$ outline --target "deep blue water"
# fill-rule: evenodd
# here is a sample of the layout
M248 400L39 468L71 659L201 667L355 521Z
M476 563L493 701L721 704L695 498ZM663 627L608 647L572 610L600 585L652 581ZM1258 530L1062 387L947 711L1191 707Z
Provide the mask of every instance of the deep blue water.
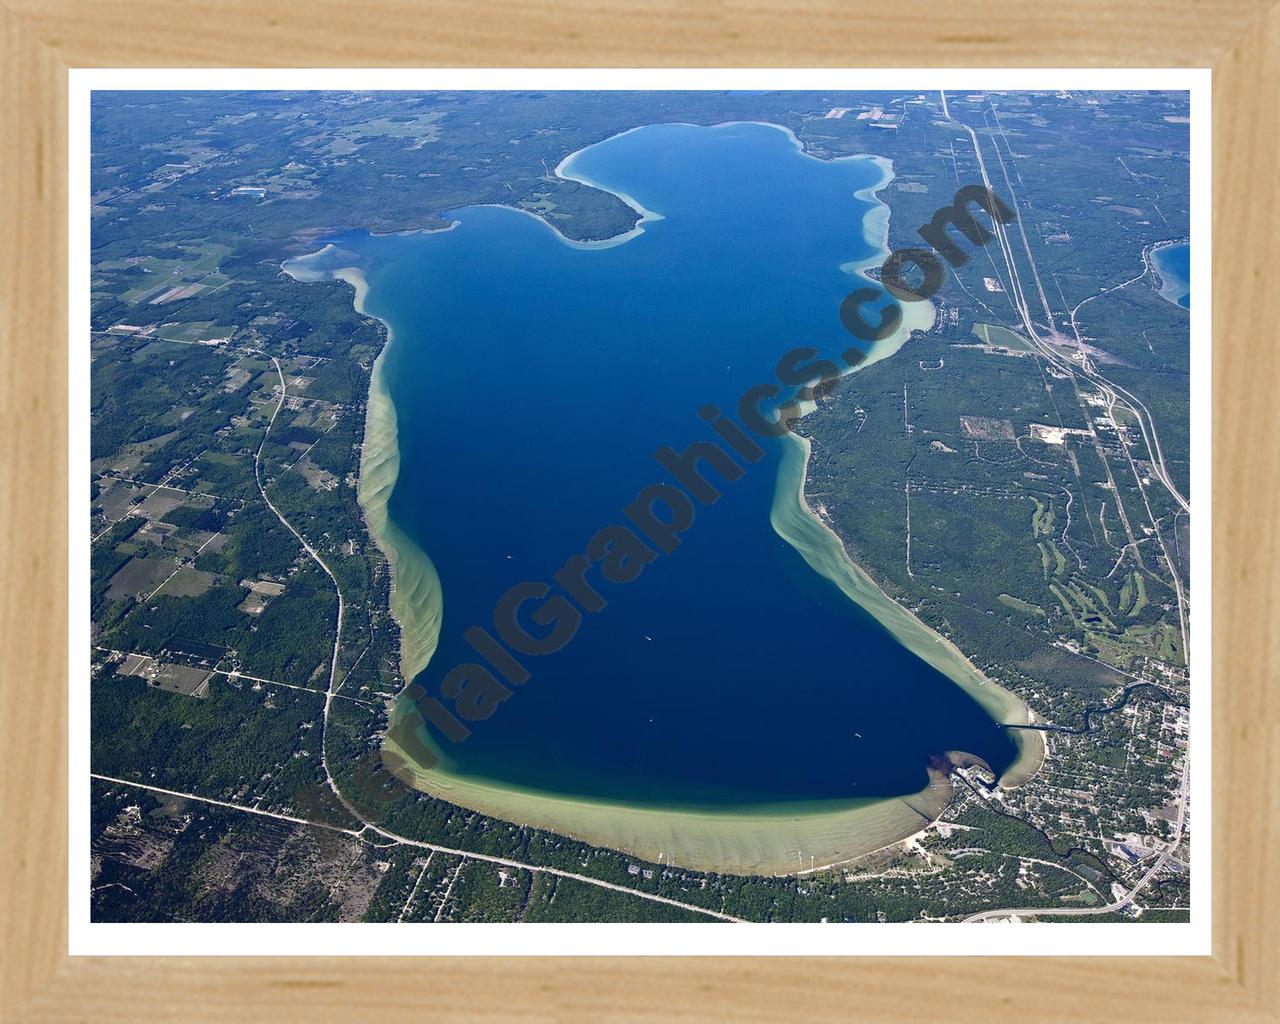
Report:
M444 619L439 649L418 682L436 694L446 670L476 657L460 636L472 624L491 628L495 602L514 583L546 580L649 484L670 479L651 455L661 445L685 446L714 436L696 413L709 402L731 411L748 386L770 382L779 356L801 343L839 354L853 341L839 323L838 307L855 280L840 265L870 255L861 224L872 205L853 196L880 176L869 160L823 162L802 155L784 132L760 124L704 128L664 124L617 137L584 153L573 169L665 215L623 246L586 250L569 247L538 219L502 207L454 211L459 228L435 235L342 238L370 262L368 308L394 328L386 368L398 415L402 464L389 513L431 555L443 583ZM982 756L999 773L1016 753L1007 733L955 685L907 651L774 534L769 518L781 441L768 441L766 456L735 483L716 482L724 497L698 513L677 549L649 564L637 581L614 585L590 576L609 606L585 618L574 640L556 655L520 658L533 675L462 743L440 742L453 771L554 792L656 805L708 806L899 795L922 789L929 755L958 749Z
M1190 246L1186 244L1176 244L1152 250L1152 257L1161 278L1161 294L1171 302L1188 309L1190 302Z

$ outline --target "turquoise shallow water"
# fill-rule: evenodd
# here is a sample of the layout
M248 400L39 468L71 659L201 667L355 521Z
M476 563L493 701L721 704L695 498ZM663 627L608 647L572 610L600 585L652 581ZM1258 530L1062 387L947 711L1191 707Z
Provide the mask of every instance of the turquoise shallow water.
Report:
M858 282L841 266L876 255L863 226L877 204L853 194L878 182L881 170L869 159L824 162L803 156L787 133L765 125L660 125L619 136L579 154L570 171L632 197L661 216L624 244L603 248L570 247L540 220L506 207L453 211L458 228L434 235L346 236L333 241L367 266L367 309L393 327L384 369L398 418L401 465L388 513L432 557L441 578L445 611L438 650L418 682L435 695L447 670L477 658L461 633L475 624L492 630L495 603L515 583L547 580L601 528L617 522L642 487L672 478L653 459L655 449L715 438L697 412L709 403L730 411L749 386L772 381L778 357L800 344L834 356L852 343L837 317L841 300ZM606 603L558 654L520 657L531 676L460 744L437 735L450 771L515 786L641 805L713 807L890 796L919 792L930 757L952 749L977 754L999 774L1016 753L1007 733L953 683L905 649L780 539L769 524L781 441L759 441L766 454L731 484L709 475L724 497L703 507L673 552L656 557L633 583L609 583L589 575Z

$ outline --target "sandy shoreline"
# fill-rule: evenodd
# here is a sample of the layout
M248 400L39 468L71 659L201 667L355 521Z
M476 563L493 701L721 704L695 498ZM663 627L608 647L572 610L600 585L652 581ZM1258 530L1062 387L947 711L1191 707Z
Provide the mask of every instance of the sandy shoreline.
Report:
M429 772L413 764L390 736L384 737L383 758L416 788L444 800L513 822L545 828L583 841L698 870L777 875L845 861L901 841L928 826L950 802L952 790L946 775L931 768L929 784L918 793L902 797L708 810L643 807L591 801L446 772L448 758ZM889 629L896 639L961 686L1001 722L1028 722L1026 705L982 676L954 647L889 598L848 555L841 540L811 510L803 494L809 443L796 435L784 450L771 516L773 526L808 562ZM372 534L392 568L391 613L401 627L401 669L406 685L428 664L438 641L443 605L442 585L428 554L408 537L389 515L386 507L400 470L396 411L385 378L385 357L393 341L389 323L388 336L371 372L358 495ZM332 245L285 263L283 269L299 280L343 280L354 287L356 310L364 315L368 284L358 266L323 266L336 255ZM889 208L880 201L864 218L864 234L877 253L841 268L853 276L881 262L887 252ZM934 313L931 302L904 306L904 324L893 337L876 345L864 366L894 353L913 330L928 330ZM606 240L577 242L564 236L553 224L526 210L571 247L589 249L619 245L643 233L645 223L663 219L630 196L618 195L639 217L632 230ZM1044 746L1039 733L1018 729L1020 779L1011 767L1001 782L1012 785L1033 773L1029 748ZM854 193L868 202L893 179L891 163L880 156L839 157L873 161L881 170L881 180ZM583 147L560 162L556 175L605 191L613 191L570 170ZM787 133L804 156L814 159L789 129L768 125ZM434 750L445 755L420 725L416 732ZM410 710L399 704L393 712L394 721Z
M358 482L358 500L364 513L370 534L388 560L391 571L390 611L401 630L400 669L407 683L426 667L437 646L443 611L442 585L429 555L398 526L388 513L388 503L400 471L396 410L385 378L385 359L394 341L391 325L378 318L388 333L371 371ZM360 315L373 316L365 307L369 286L362 270L355 266L317 266L337 251L329 244L317 252L286 261L281 268L299 281L341 280L354 288L354 307Z
M853 601L869 613L905 647L957 684L997 721L1006 724L1030 724L1034 718L1023 700L994 683L972 664L954 643L932 630L911 611L889 597L864 568L851 557L842 539L809 505L805 491L811 447L808 437L792 432L782 458L771 516L775 531L802 555L810 567L836 584ZM893 180L892 162L878 155L869 157L882 171L881 180L854 193L859 199L877 204L865 217L864 228L868 241L876 245L876 252L862 260L843 264L842 269L857 279L870 283L864 272L881 264L890 250L888 242L890 209L876 195ZM864 362L844 373L846 377L896 353L916 331L928 331L933 325L936 311L932 302L900 303L904 318L895 333L873 344ZM1028 780L1042 766L1047 750L1042 734L1033 730L1011 730L1019 754L998 781L1002 787L1012 788ZM812 402L801 404L801 419L817 408ZM802 147L792 132L794 144Z
M752 875L781 875L847 861L893 844L928 827L950 802L954 791L947 775L931 768L927 785L920 792L902 797L753 806L748 808L706 809L625 805L565 796L434 770L422 771L388 735L382 755L397 776L415 788L452 803L520 825L542 828L594 845L622 851L645 860L700 871Z
M789 445L779 472L778 489L771 518L776 532L802 555L810 567L836 584L847 596L875 618L902 645L950 679L974 699L998 722L1009 724L1030 724L1030 711L1020 698L991 681L949 640L934 631L907 608L890 598L868 573L850 557L840 537L810 508L804 492L811 445L807 438L792 433L794 443ZM1043 762L1045 746L1039 731L1011 730L1019 755L999 780L1002 787L1011 788L1029 779Z

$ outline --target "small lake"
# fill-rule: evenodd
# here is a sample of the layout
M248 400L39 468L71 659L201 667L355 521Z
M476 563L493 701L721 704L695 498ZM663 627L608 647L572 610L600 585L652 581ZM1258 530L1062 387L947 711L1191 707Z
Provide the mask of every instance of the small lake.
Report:
M1190 301L1190 245L1183 243L1177 243L1152 249L1151 258L1160 280L1159 294L1167 300L1185 309L1189 309Z
M435 695L447 670L477 657L460 634L477 623L492 630L495 601L521 580L546 581L649 484L671 479L653 459L654 449L715 438L697 412L709 403L731 411L747 387L773 381L777 359L799 344L833 357L851 345L837 314L842 299L858 282L844 266L878 256L863 227L884 208L854 194L879 182L881 171L871 159L817 160L801 153L790 134L769 125L655 126L628 132L579 153L570 170L662 214L622 245L573 247L541 220L507 207L453 210L453 231L392 236L347 235L332 241L368 266L366 309L389 323L394 335L383 369L397 415L401 463L388 514L433 559L443 589L443 623L437 651L417 681ZM769 522L784 441L770 440L764 457L732 484L715 480L723 499L702 507L679 545L626 585L593 580L607 603L558 654L520 659L533 675L461 744L437 737L447 772L566 796L656 807L740 808L782 802L847 801L920 792L930 757L949 750L974 753L1000 774L1017 753L1009 734L954 683L905 648L780 538Z

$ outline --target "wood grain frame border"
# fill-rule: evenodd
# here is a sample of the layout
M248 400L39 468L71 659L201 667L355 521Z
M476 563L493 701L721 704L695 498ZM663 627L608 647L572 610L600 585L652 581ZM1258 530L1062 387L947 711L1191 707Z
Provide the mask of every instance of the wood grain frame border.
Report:
M833 0L721 0L691 5L662 0L626 8L587 0L311 2L10 0L0 5L4 171L0 188L5 264L0 299L0 633L0 1020L241 1021L246 1019L540 1021L895 1020L1280 1021L1280 669L1277 481L1280 477L1280 363L1268 355L1280 321L1280 170L1280 9L1263 0L1014 3L895 0L894 5ZM1214 902L1213 957L1106 959L392 959L68 958L66 933L66 580L67 566L66 353L67 69L100 66L727 66L898 66L1211 66L1214 70Z

